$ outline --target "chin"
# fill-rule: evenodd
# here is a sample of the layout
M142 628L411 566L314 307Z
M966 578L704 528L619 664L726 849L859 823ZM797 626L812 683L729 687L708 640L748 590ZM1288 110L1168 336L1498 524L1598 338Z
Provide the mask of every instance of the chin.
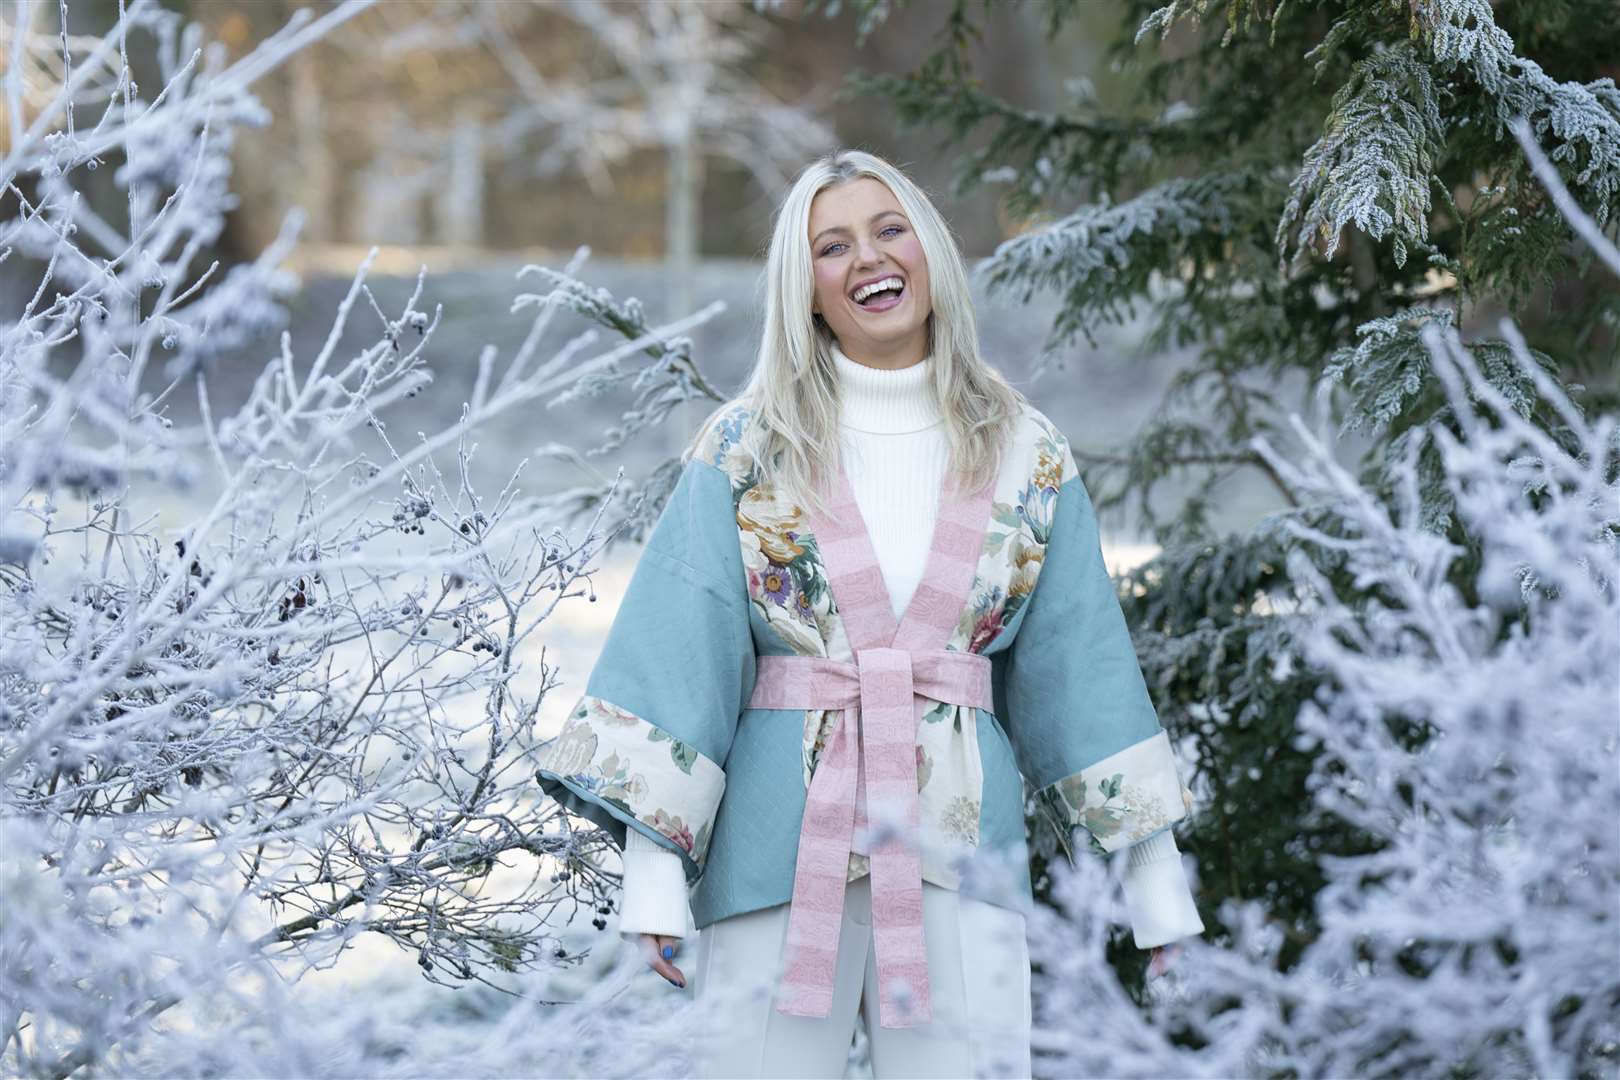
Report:
M840 335L840 340L864 340L881 345L889 345L911 339L920 333L926 334L929 313L924 312L921 318L905 318L903 312L899 310L883 314L901 316L897 318L885 318L857 310L851 313L851 321L847 339ZM908 301L902 307L910 306Z

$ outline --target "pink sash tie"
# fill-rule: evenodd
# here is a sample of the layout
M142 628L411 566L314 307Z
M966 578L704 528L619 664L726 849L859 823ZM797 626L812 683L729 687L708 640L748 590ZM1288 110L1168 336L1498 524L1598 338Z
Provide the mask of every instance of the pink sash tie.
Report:
M989 658L945 647L967 605L988 520L992 486L970 495L957 494L945 476L925 574L896 628L892 604L848 479L840 468L827 516L810 520L855 663L801 655L760 655L749 709L842 709L812 774L801 826L777 1012L824 1018L831 1008L848 865L855 829L867 830L869 817L903 822L907 833L870 836L873 932L883 1028L930 1024L932 1013L922 916L921 857L915 842L920 823L916 767L917 726L930 700L993 710Z

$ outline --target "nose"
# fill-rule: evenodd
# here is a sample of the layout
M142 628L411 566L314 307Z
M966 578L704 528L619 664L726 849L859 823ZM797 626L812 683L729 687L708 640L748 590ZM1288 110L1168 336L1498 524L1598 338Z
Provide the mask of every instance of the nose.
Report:
M856 253L858 264L863 267L874 265L880 258L875 239L870 236L863 236L856 241Z

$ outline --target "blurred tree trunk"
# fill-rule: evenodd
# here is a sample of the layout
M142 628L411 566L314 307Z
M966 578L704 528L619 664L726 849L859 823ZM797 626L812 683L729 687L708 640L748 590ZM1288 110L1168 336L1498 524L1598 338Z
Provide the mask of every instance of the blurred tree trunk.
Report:
M435 189L434 198L439 238L446 246L469 247L482 245L485 239L484 218L484 189L483 136L480 122L472 110L464 107L458 110L453 123L447 183Z
M666 317L672 320L691 314L695 306L695 281L701 225L701 199L704 166L693 115L678 117L678 133L668 149L669 176L666 192ZM687 401L676 410L673 423L667 426L671 454L679 452L690 432L694 431L711 406L702 399Z
M324 103L316 57L312 50L301 50L291 58L290 63L294 156L297 166L291 182L288 201L303 208L306 215L303 240L323 244L333 242L333 171L330 151L326 143Z

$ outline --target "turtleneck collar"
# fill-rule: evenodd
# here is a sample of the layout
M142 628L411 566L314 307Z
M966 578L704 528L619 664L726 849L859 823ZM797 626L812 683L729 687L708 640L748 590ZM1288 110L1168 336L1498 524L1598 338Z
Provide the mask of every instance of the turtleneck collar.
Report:
M840 381L842 425L859 431L883 434L900 434L923 430L940 422L942 417L932 398L932 357L927 356L921 361L900 369L875 368L849 358L834 340L831 351Z

